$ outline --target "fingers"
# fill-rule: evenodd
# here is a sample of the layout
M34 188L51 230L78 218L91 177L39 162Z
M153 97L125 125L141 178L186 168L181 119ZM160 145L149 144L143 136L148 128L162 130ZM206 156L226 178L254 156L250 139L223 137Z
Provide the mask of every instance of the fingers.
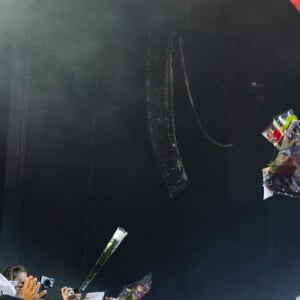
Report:
M41 291L43 292L38 293L39 287L40 289L40 284L37 280L37 278L32 278L34 277L30 276L26 278L22 291L22 298L25 300L38 300L45 296L46 292L46 290Z
M28 276L25 280L24 282L23 289L26 290L27 290L30 283L33 277L32 276Z
M80 300L81 296L81 294L79 293L75 293L73 289L73 288L68 287L65 287L61 288L61 293L64 300Z
M61 291L62 295L66 295L66 290L67 292L68 287L64 286L66 287L61 288Z
M41 284L39 281L38 283L36 278L35 277L35 282L32 287L32 292L35 294L39 291Z
M26 278L22 289L22 294L34 294L35 289L37 282L37 278L32 278L34 277L30 276Z
M36 300L43 299L47 292L47 290L44 290L42 291L36 295L35 299L33 300Z
M36 289L37 283L37 278L34 278L30 281L29 286L29 291L33 294L31 295L35 295L37 291Z
M61 292L62 294L67 296L72 295L76 294L75 293L73 289L69 287L63 287L62 289L61 287Z
M75 293L73 289L69 287L65 290L65 292L68 296L75 295Z
M43 292L37 293L33 296L32 300L38 300L43 299L47 292L46 290L41 291Z
M29 292L33 293L35 292L35 288L37 284L37 278L32 278L34 277L30 276L28 282L28 288L27 288Z

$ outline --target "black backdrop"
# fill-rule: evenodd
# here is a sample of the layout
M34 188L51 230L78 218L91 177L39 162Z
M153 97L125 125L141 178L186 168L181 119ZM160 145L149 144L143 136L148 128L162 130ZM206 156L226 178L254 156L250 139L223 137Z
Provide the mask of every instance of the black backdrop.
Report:
M1 1L1 36L0 127L2 233L0 257L0 266L22 263L35 275L45 274L56 278L55 288L49 292L49 299L59 298L59 288L64 285L78 286L118 225L123 226L130 234L90 286L90 291L107 289L115 297L123 285L134 281L151 271L153 275L153 288L147 299L273 299L293 299L300 293L299 226L299 200L278 196L262 201L261 170L273 156L273 148L260 134L273 116L292 107L300 115L298 80L300 60L299 15L288 0L222 1L153 2L129 1L28 1ZM148 131L145 101L145 67L149 24L171 24L182 38L191 86L201 119L207 130L219 141L235 143L232 149L219 148L207 141L201 133L191 111L185 89L177 52L175 48L175 113L178 145L190 180L186 191L173 200L169 198L155 163ZM5 184L9 115L9 105L14 89L13 63L21 57L12 50L22 42L31 69L27 76L28 111L27 115L24 172L21 192L11 210L7 211ZM266 88L264 102L259 104L250 86L252 81L262 82ZM10 191L19 190L18 186L9 186ZM4 238L13 235L9 242Z

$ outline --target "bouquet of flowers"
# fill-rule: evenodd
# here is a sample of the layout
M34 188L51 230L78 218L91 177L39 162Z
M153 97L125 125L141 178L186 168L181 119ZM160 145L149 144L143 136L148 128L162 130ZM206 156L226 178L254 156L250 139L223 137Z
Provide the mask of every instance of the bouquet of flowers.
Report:
M274 117L273 120L266 129L262 133L278 150L278 154L274 161L271 162L267 168L263 169L264 200L276 193L284 194L293 197L300 197L300 122L291 108L290 110Z
M122 288L122 289L118 297L119 300L137 300L143 298L145 294L149 292L151 288L152 284L152 275L153 274L149 273L141 279L141 280L126 286Z

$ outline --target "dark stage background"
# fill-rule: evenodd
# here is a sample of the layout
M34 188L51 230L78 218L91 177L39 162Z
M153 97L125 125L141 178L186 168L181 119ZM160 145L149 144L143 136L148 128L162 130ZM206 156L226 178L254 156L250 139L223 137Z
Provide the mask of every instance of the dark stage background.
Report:
M137 280L149 272L153 272L153 289L144 299L180 300L184 299L277 300L294 299L300 292L300 201L278 195L263 202L261 170L274 156L273 147L260 134L274 116L292 107L299 116L300 34L300 16L288 0L218 1L197 0L168 2L103 0L0 0L0 150L1 224L0 267L20 263L25 265L31 274L53 276L56 280L55 287L49 291L48 299L60 299L59 288L65 285L75 287L79 285L117 227L122 226L129 232L128 237L90 285L89 291L106 290L115 297L123 285ZM219 141L235 143L233 148L219 148L204 138L194 118L185 90L178 50L174 49L175 93L174 103L178 146L189 178L188 188L176 198L170 199L156 164L148 130L145 94L147 35L151 23L163 29L171 24L176 29L177 37L183 37L183 46L192 90L201 120L210 134ZM259 102L251 86L252 81L264 83L264 103Z

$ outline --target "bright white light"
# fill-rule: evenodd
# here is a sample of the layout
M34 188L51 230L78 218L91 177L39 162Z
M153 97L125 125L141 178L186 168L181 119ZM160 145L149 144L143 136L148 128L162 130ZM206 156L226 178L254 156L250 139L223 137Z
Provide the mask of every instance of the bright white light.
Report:
M123 228L119 227L118 227L113 236L112 239L117 240L119 242L121 242L126 236L128 234Z

